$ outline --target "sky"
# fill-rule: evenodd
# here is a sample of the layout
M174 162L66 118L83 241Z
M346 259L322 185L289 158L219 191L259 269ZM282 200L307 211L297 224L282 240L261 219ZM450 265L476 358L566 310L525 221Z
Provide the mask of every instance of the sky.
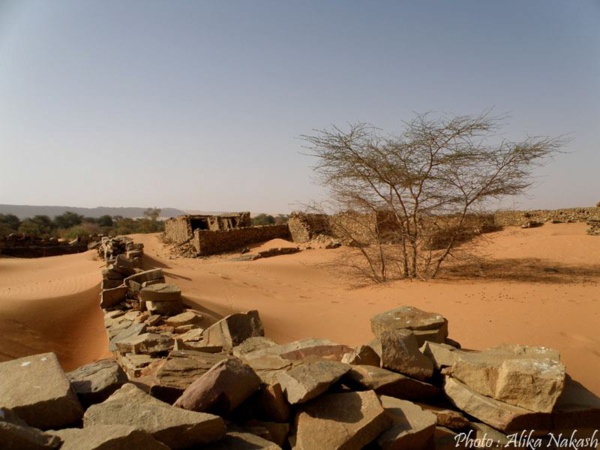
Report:
M436 111L451 114L477 114L488 109L510 116L503 130L507 138L517 140L530 136L570 136L565 152L535 174L534 186L522 197L505 201L502 206L524 209L594 206L600 199L600 1L509 0L339 1L273 1L0 0L0 204L172 207L188 210L286 213L327 195L317 183L301 136L331 126L366 121L390 133L400 132L402 123L417 113Z

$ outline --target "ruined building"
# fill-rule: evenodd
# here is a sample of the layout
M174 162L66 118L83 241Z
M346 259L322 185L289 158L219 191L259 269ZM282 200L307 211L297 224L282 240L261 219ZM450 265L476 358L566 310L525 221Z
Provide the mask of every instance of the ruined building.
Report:
M217 215L185 215L170 219L165 222L165 240L176 244L191 243L199 256L203 256L233 251L238 251L250 244L262 242L277 238L289 239L290 235L288 225L251 226L250 212L240 212Z

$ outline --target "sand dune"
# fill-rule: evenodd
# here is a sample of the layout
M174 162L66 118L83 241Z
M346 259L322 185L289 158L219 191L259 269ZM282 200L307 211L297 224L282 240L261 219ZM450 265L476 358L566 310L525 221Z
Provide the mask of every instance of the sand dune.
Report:
M450 335L465 347L478 349L503 343L542 345L559 349L570 375L600 395L600 337L597 331L600 320L600 238L585 235L585 224L548 224L540 228L523 230L515 228L492 234L471 250L484 259L472 261L448 273L445 278L431 282L396 281L382 285L357 287L358 278L344 269L343 263L353 249L307 250L296 254L247 262L231 261L232 255L198 259L170 259L170 254L155 235L136 235L135 240L144 243L148 265L163 267L168 281L180 285L187 302L215 319L235 311L258 309L269 337L281 342L307 337L323 337L349 344L365 343L372 339L369 318L378 312L406 304L443 314L450 322ZM106 355L106 343L97 296L101 262L95 260L92 252L85 254L35 260L0 259L0 323L3 338L0 344L0 360L40 351L56 350L67 369ZM279 241L260 245L261 249L285 245Z

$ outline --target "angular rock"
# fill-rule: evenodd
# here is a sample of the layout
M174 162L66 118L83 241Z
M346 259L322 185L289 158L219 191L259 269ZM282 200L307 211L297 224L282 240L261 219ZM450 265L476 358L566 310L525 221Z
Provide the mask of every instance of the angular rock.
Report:
M470 389L465 385L453 378L446 377L444 388L446 395L455 406L466 413L491 426L504 432L531 429L538 431L548 430L552 429L552 418L550 414L536 413L526 409L504 403L482 395Z
M260 336L255 336L257 337L252 337L245 340L240 344L234 347L232 350L233 355L237 357L241 357L245 354L264 349L276 346L276 343L270 339Z
M146 301L145 305L148 311L154 314L158 314L164 316L172 316L180 314L184 309L182 301Z
M274 384L279 383L278 377L280 373L290 369L301 363L301 362L293 360L288 360L276 355L266 355L261 357L248 360L242 357L243 361L250 366L265 384Z
M162 269L158 268L137 273L128 277L124 279L124 284L131 289L132 287L131 283L136 283L141 286L142 283L150 281L158 280L163 283L165 279Z
M286 423L269 422L253 420L251 423L247 423L244 427L247 431L252 433L255 426L264 428L268 431L269 437L264 439L269 440L282 447L286 444L290 429L290 425Z
M135 268L133 262L124 255L121 254L116 257L115 261L112 265L111 269L122 274L125 278L132 275L135 274Z
M7 408L12 410L30 426L43 429L56 428L68 425L78 421L83 414L83 409L73 390L54 353L45 353L0 363L0 408Z
M353 365L343 378L343 383L354 389L361 390L373 390L378 394L408 400L420 400L434 397L440 393L438 388L430 384L384 369L372 366Z
M445 408L425 404L417 403L421 408L432 413L436 416L437 425L443 427L455 430L461 430L467 428L470 424L469 420L457 411Z
M165 320L165 324L168 326L179 327L185 325L191 325L198 324L201 320L201 316L192 311L187 311L178 315L170 317Z
M123 285L123 282L120 280L102 280L101 285L101 289L103 290L108 289L112 289Z
M118 305L126 299L127 293L127 286L120 286L110 289L106 289L102 290L100 295L101 299L100 303L100 307L104 309L110 308Z
M126 384L101 404L91 406L84 415L84 427L99 425L128 425L145 431L153 436L157 440L174 449L190 447L194 445L207 444L221 439L225 433L225 424L220 417L209 414L189 411L174 407L152 397L131 384Z
M382 449L395 449L426 450L430 448L433 442L436 423L436 416L430 412L424 410L419 406L411 402L386 396L380 396L381 404L392 421L392 427L378 438L377 442Z
M503 402L538 412L551 412L564 387L566 372L565 367L558 360L556 351L540 347L508 346L502 346L478 352L461 352L459 358L452 366L451 370L452 376L460 381L476 392Z
M342 359L341 362L348 364L355 365L369 365L377 367L380 367L380 357L374 349L368 345L362 345L357 347L351 352L345 354Z
M177 400L173 405L187 410L223 414L231 412L258 389L260 385L260 379L249 366L236 359L227 359L218 363L207 372L192 383Z
M293 405L306 402L324 393L350 369L349 365L332 361L317 361L315 362L308 362L297 366L287 371L280 372L277 377L289 403Z
M291 409L289 404L286 399L280 384L279 383L271 385L262 385L257 397L260 413L265 417L275 422L287 422L291 415Z
M84 407L90 406L91 404L100 403L105 400L124 384L128 382L127 376L115 359L104 359L86 365L66 374L75 393Z
M250 433L242 432L236 432L232 431L227 433L224 439L212 444L203 447L203 449L212 450L260 450L258 449L267 450L281 450L280 446L268 440Z
M123 339L116 343L117 350L122 353L144 354L153 355L168 352L173 349L174 340L164 335L152 333L145 333L138 335Z
M421 348L421 352L433 362L435 369L439 370L444 367L452 366L459 358L463 351L459 350L452 345L436 343L427 341Z
M110 339L109 346L109 350L113 352L117 350L117 343L131 338L136 337L145 332L147 326L143 323L135 323L127 321L123 321L126 323L128 322L131 324L126 328L119 331L115 336Z
M215 365L221 361L231 357L225 354L215 354L193 351L184 350L171 352L167 360L157 372L154 377L154 382L150 391L152 395L160 399L169 403L173 403L192 384L194 380L203 375Z
M54 434L49 433L45 433L35 428L29 426L13 412L8 409L4 409L0 408L0 442L2 450L35 450L58 449L61 445L61 439Z
M227 350L229 350L239 345L247 339L258 336L264 336L264 329L257 310L253 310L246 313L238 313L230 315L220 320L205 330L203 334L205 344L208 346L220 346Z
M389 427L390 421L374 392L369 391L365 392L356 392L332 394L325 395L303 406L296 418L296 432L294 449L303 450L340 449L360 449L376 439L379 435Z
M405 329L396 329L398 330L385 331L381 332L379 338L382 350L381 355L381 363L382 367L398 372L423 381L433 376L433 365L432 361L420 352L417 340L412 331Z
M448 323L446 319L438 314L426 312L410 306L404 306L375 315L371 319L371 329L375 336L379 338L384 331L390 331L400 329L406 329L412 331L417 339L419 348L426 341L431 341L443 344L448 335Z
M346 353L353 351L352 347L340 344L324 339L305 339L282 345L278 345L244 354L244 359L248 361L268 355L276 355L289 360L303 360L310 357L316 357L329 360L340 361Z
M142 301L151 302L181 302L182 299L181 294L181 289L175 285L163 283L159 283L144 287L140 290L140 297Z
M141 376L143 370L147 367L154 363L156 359L149 355L143 355L145 354L138 355L130 353L126 354L116 353L116 358L119 363L130 377L135 378Z
M53 432L64 441L61 450L129 450L133 449L156 450L167 450L170 448L158 441L151 435L145 431L137 429L131 426L121 425L96 425L86 427L82 429L71 428Z

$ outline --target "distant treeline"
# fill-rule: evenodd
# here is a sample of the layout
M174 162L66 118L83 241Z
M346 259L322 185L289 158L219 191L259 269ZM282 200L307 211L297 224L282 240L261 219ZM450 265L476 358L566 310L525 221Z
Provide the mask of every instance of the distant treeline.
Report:
M114 236L126 234L164 232L164 222L159 220L161 208L147 208L143 213L143 218L135 219L119 216L104 215L98 218L85 216L69 211L56 216L52 219L46 215L37 215L22 220L14 214L0 214L0 237L6 236L13 233L20 233L32 236L71 239L101 234Z
M264 225L277 225L286 224L289 219L289 215L279 214L275 216L262 213L256 216L251 218L251 222L253 226Z

